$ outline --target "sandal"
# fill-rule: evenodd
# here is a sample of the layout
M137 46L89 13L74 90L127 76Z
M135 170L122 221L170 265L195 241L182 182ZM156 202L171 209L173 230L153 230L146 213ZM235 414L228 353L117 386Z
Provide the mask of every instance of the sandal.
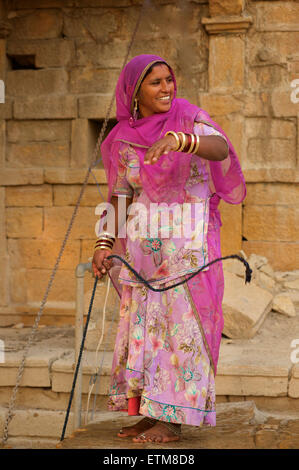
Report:
M148 417L144 417L144 418L139 421L139 422L132 426L133 427L139 424L140 423L148 424L148 427L145 429L148 429L153 426L156 422L157 421L153 419ZM117 436L122 438L127 437L134 437L134 435L130 434L132 435L126 434L126 432L122 429L124 428L121 428ZM129 425L128 427L130 427ZM138 434L138 431L137 432Z
M163 426L170 430L172 434L176 437L178 438L174 439L170 439L169 441L165 441L165 442L169 442L180 439L181 431L181 424L170 423L162 421L155 421L158 422ZM134 442L138 443L138 439L142 439L143 442L159 442L163 444L164 440L160 441L152 441L151 438L147 439L148 438L143 431L143 432L138 435L134 438L133 437L133 442Z

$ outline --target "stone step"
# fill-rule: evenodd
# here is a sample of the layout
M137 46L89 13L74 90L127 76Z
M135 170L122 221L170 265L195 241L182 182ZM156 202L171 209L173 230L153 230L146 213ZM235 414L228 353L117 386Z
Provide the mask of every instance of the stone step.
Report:
M224 403L216 405L217 421L216 427L198 427L182 425L182 434L181 441L168 443L166 449L256 449L297 449L299 444L299 414L292 415L267 413L259 411L253 402ZM102 420L91 423L76 431L58 445L63 449L70 449L83 448L112 449L118 448L135 449L140 448L140 444L133 443L131 439L116 438L116 431L122 427L134 423L130 417L119 415L115 417L110 413L100 415ZM166 445L157 443L146 443L141 448L152 449L165 449Z

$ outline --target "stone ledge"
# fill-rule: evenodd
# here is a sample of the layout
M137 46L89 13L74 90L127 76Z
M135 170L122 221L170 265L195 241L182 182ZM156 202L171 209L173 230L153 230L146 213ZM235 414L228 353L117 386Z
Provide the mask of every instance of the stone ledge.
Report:
M202 23L209 34L230 33L245 33L249 28L253 22L252 16L216 16L211 18L203 18Z
M61 184L79 184L84 182L87 173L87 169L68 169L64 168L58 169L51 169L49 168L44 170L44 183ZM96 179L98 184L106 184L106 177L104 169L93 169L92 171ZM88 184L97 184L94 178L90 173L88 181Z
M51 387L51 373L50 369L51 363L66 353L65 349L42 349L39 347L32 347L29 351L28 355L26 359L24 373L20 385L22 387ZM0 386L13 386L15 385L18 372L23 356L23 350L19 350L21 351L5 352L5 363L0 363Z

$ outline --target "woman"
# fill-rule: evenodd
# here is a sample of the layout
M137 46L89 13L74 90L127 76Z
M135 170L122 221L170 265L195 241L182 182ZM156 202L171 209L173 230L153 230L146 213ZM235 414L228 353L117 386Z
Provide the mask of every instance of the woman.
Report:
M166 288L176 283L214 259L220 257L220 217L217 207L221 198L234 205L242 202L246 193L244 180L235 151L225 134L206 112L185 100L176 98L176 82L172 69L162 58L152 55L141 55L134 58L126 65L119 78L116 91L117 117L118 122L101 146L109 187L108 201L115 207L115 222L117 231L126 224L126 238L115 238L113 233L102 231L97 242L92 264L94 274L100 278L109 272L112 279L111 260L106 259L112 252L121 254L132 267L155 288ZM218 262L207 268L180 286L156 293L143 285L123 263L120 269L118 280L121 298L119 323L113 360L109 401L109 410L128 410L129 415L144 416L138 423L120 430L118 437L132 437L134 442L166 442L180 440L180 424L216 426L215 399L215 379L223 321L221 306L224 287L222 265ZM120 213L117 202L125 198L127 209L131 203L138 203L137 232L135 212L128 216ZM165 206L168 211L165 218Z

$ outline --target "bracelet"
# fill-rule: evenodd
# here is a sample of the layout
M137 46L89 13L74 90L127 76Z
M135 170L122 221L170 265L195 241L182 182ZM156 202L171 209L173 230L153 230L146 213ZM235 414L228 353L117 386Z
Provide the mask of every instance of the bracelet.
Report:
M168 135L171 135L175 137L177 146L173 151L178 151L179 148L181 144L180 140L176 132L172 131L168 131L164 136L164 137Z
M103 242L96 244L94 248L95 249L99 247L103 247L102 246L108 247L112 249L113 248L113 244L110 244Z
M186 143L186 135L182 132L177 132L179 133L177 134L182 136L182 143L178 150L176 151L181 152L182 152L185 147Z
M200 142L200 137L197 135L195 135L196 141L195 148L193 149L193 153L196 154L199 148Z
M98 236L98 239L103 237L107 238L105 237L112 238L114 240L115 240L115 236L112 234L106 231L101 232Z
M114 244L111 240L111 242L104 240L100 240L98 241L97 241L94 248L99 247L97 246L101 246L103 245L108 246L112 248Z
M114 244L115 240L113 240L110 238L106 237L102 237L102 238L97 240L96 243L100 242L101 241L110 242L108 243Z
M98 247L94 249L94 253L95 252L98 250L104 250L104 249L109 251L112 252L112 249L108 247Z
M193 151L195 142L195 138L193 134L189 134L190 136L191 142L189 148L186 152L186 153L191 154Z

